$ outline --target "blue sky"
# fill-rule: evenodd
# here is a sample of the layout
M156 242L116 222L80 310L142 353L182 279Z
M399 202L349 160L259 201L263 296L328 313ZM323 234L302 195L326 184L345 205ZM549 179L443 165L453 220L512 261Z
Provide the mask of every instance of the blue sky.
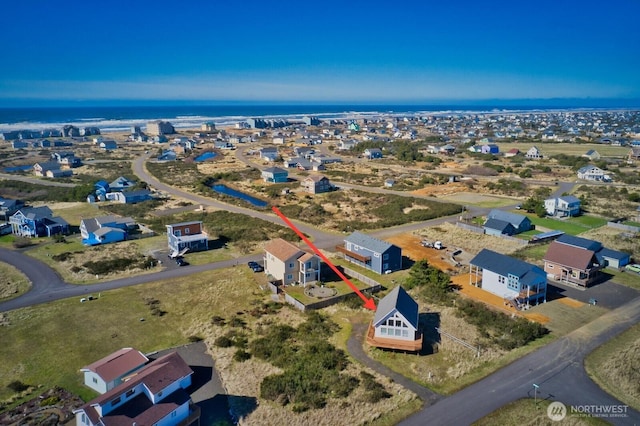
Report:
M34 0L4 2L0 30L0 103L6 105L18 101L35 104L44 101L155 100L345 102L423 102L442 100L573 98L640 98L640 2L636 0L610 0L604 3L590 0L486 1L340 1L297 2L116 0L107 2Z

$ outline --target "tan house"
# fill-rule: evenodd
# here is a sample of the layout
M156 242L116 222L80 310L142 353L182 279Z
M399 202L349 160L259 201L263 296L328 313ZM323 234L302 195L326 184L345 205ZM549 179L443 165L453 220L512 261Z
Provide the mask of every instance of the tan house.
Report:
M265 273L271 275L274 279L279 280L285 285L295 283L306 285L320 280L320 272L321 262L318 256L304 251L295 245L280 238L268 242L265 247L264 264Z
M558 241L554 241L550 245L544 258L544 270L547 274L547 276L559 281L586 287L592 283L599 277L599 273L603 266L598 260L594 251L562 243Z
M322 175L309 175L302 181L301 186L304 190L306 192L313 194L328 192L332 190L332 185L327 177Z

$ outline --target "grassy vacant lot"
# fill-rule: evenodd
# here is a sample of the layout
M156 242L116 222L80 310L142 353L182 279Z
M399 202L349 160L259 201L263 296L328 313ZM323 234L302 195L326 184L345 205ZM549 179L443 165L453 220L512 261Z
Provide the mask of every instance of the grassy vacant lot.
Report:
M580 156L591 150L595 150L603 156L608 157L625 157L628 153L630 148L612 146L604 144L586 144L564 143L540 143L535 144L546 157L559 154L565 154L569 155ZM501 152L507 151L515 148L526 153L534 144L529 143L508 142L510 143L498 143Z
M0 301L3 301L17 297L25 292L29 289L31 284L27 277L14 267L8 264L0 262Z
M619 271L608 267L605 271L607 273L613 275L612 281L633 288L640 290L640 274L628 271Z
M640 409L640 365L640 324L635 326L598 348L588 356L585 362L586 369L591 378L606 391L621 401L636 409Z
M577 235L595 228L597 228L606 224L606 220L599 218L587 216L584 216L562 220L547 218L540 218L532 214L527 214L527 215L538 230L544 230L540 228L551 230L559 230L571 235Z
M599 306L595 306L587 304L581 304L580 302L566 303L567 298L560 298L533 307L527 312L532 313L537 313L548 317L552 320L544 325L553 332L555 336L562 336L597 318L605 313L607 310Z
M575 426L590 425L606 425L608 423L598 418L584 417L566 417L561 423L552 421L547 415L547 407L554 401L537 399L537 405L534 399L522 399L513 402L499 409L473 424L475 426L512 425L541 425L550 426L558 424Z

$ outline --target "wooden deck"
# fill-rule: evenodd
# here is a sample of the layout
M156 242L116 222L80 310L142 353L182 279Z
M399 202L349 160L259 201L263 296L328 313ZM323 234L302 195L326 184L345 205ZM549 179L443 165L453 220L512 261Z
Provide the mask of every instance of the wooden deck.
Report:
M417 352L421 350L423 345L423 337L421 334L418 339L412 341L389 338L375 337L374 334L374 328L371 322L367 331L366 342L371 346L382 348Z

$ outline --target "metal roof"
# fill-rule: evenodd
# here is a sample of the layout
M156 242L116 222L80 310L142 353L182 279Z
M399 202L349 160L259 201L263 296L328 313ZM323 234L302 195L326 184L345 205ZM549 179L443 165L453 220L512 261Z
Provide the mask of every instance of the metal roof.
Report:
M469 262L471 264L503 276L513 275L519 277L522 283L527 284L539 275L546 277L546 274L542 268L512 257L495 252L487 249L484 249Z
M367 249L375 253L383 253L393 246L391 243L369 236L358 231L356 231L344 239L345 242L349 242Z
M373 324L376 326L390 314L394 310L396 310L406 318L415 329L418 329L418 305L408 293L401 286L397 286L379 302L374 318Z

